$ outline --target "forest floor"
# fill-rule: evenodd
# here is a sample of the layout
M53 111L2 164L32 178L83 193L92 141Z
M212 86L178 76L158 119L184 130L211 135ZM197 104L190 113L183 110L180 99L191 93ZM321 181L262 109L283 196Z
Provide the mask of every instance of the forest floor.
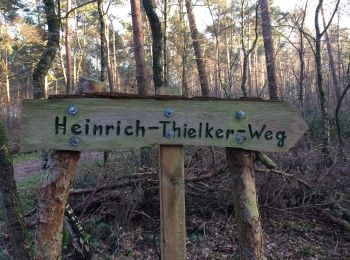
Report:
M88 236L93 254L93 259L159 259L159 206L157 181L157 169L151 177L139 183L139 179L133 179L134 185L89 195L70 197L70 203L81 220ZM265 255L269 259L350 259L350 233L341 226L329 221L319 210L320 201L312 199L296 203L301 192L307 194L298 181L272 176L257 177L257 184L264 240ZM216 177L197 183L186 184L187 259L238 259L238 233L233 209L230 189L228 183L229 175L226 169ZM133 152L122 152L113 155L108 164L104 167L101 153L83 153L74 184L75 189L92 187L111 182L118 175L139 172L149 173L151 168L143 170L133 163L137 155ZM15 158L15 177L25 213L34 207L35 192L43 174L36 153ZM350 180L344 173L350 175L350 162L330 167L320 173L323 181L329 186L341 182L326 199L338 202L348 207ZM189 174L196 176L211 168L211 164L201 158L211 153L210 149L203 152L199 149L190 153L185 162ZM1 240L7 240L5 234L0 231L0 259L11 259ZM69 242L65 242L64 259L77 259L76 254L70 249ZM218 166L224 163L222 152L215 152L213 160ZM301 165L292 166L305 174L310 170ZM275 160L282 162L280 167L286 168L283 157L279 157ZM303 180L313 185L313 181L304 174ZM323 189L318 186L312 193ZM310 158L306 158L305 163L309 164ZM334 180L334 174L338 175L338 180ZM281 189L276 189L276 184Z

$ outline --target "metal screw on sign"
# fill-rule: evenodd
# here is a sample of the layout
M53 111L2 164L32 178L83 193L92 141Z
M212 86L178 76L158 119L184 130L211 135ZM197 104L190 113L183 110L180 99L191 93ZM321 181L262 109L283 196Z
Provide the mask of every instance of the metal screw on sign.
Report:
M245 111L244 111L240 109L240 110L237 111L236 116L238 119L243 119L247 116L246 115Z
M166 138L169 139L173 138L175 135L174 131L169 131L167 132L166 133Z
M78 110L77 106L72 104L73 105L69 105L68 109L68 113L72 115L73 115L77 114Z
M174 111L170 108L166 108L164 111L164 115L167 117L172 117L174 115Z
M73 146L78 146L80 144L80 140L76 137L71 137L70 140L70 144Z
M246 141L246 137L245 134L241 133L237 133L236 137L236 141L238 144L242 144Z

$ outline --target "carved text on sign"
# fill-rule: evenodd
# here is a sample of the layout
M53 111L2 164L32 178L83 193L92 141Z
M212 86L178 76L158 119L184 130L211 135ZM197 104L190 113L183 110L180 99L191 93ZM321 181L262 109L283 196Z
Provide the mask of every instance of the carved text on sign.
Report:
M221 139L232 140L236 138L236 133L244 134L245 138L256 139L264 138L267 140L275 141L276 145L280 147L284 146L284 142L287 137L286 131L279 131L275 132L268 130L268 128L265 124L258 128L254 128L251 124L247 124L248 132L244 129L234 129L230 128L226 129L218 128L207 122L201 122L194 126L185 123L181 125L177 124L176 121L162 120L158 121L155 125L149 126L144 125L141 120L136 120L133 125L119 120L114 123L99 124L94 122L90 119L85 119L85 123L72 123L68 122L67 116L60 117L56 115L55 120L55 135L66 135L68 134L80 136L99 136L130 137L143 137L147 138L149 132L157 132L158 136L164 138L187 138L192 139L196 138L201 139ZM168 133L172 133L171 137Z
M142 147L155 144L184 145L209 145L225 147L236 147L251 150L278 152L284 152L291 148L307 129L306 124L293 109L283 102L278 102L217 100L169 99L171 100L152 98L147 99L127 98L57 98L46 100L27 100L23 101L22 117L21 150L44 149L77 150L101 151L132 147Z

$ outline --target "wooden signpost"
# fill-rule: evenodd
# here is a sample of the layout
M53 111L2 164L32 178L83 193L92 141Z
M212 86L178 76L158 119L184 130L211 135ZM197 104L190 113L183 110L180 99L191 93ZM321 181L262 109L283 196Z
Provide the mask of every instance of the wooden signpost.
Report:
M224 147L232 147L256 151L285 152L294 145L307 129L307 125L291 107L284 102L274 101L228 100L208 98L190 99L180 97L162 96L154 97L120 96L110 95L68 96L54 96L47 100L24 100L22 107L21 136L21 149L25 151L43 149L78 151L97 151L114 150L124 147L143 147L155 144L160 144L160 159L161 247L162 259L186 259L186 247L184 191L184 164L183 145L210 145Z
M22 114L21 149L25 151L39 149L71 150L78 151L90 150L99 151L112 150L118 147L141 147L156 144L181 145L209 145L225 147L234 147L251 150L278 152L284 152L291 148L303 134L307 128L306 124L293 109L283 102L273 101L247 101L209 100L173 98L169 99L159 98L84 98L71 96L64 98L52 98L48 100L24 100Z

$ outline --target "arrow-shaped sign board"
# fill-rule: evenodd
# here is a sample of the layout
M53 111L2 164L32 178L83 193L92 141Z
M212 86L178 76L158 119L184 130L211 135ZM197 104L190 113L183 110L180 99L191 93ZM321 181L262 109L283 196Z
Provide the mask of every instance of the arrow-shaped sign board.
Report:
M285 152L294 145L307 129L307 125L300 117L288 104L278 101L250 101L214 99L210 100L174 98L111 98L63 97L44 100L24 100L22 107L21 132L21 149L25 151L41 149L68 150L82 151L86 150L95 151L115 150L128 147L142 147L157 144L182 145L209 145L225 147L234 147L251 150L278 152Z

